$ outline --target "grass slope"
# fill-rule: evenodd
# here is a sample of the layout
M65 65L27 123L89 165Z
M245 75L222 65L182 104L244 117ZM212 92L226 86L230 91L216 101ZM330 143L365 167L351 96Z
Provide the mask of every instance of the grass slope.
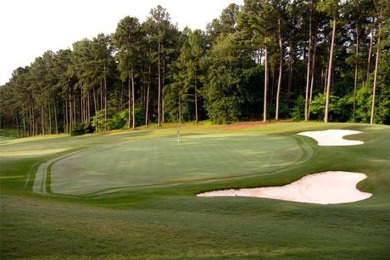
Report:
M181 136L179 143L175 137L155 138L133 141L125 141L119 140L98 148L84 150L58 159L49 164L51 179L51 191L56 193L74 195L98 194L113 189L134 187L170 185L195 181L199 182L265 173L293 164L301 160L303 153L300 147L296 145L296 140L289 136L283 136L252 134L219 134L217 135L197 135Z
M103 178L97 180L83 179L95 189L100 182L102 188L96 194L70 192L66 194L50 193L55 182L61 183L53 174L58 165L64 164L74 156L81 162L76 165L96 169L104 169L103 157L111 155L110 160L124 161L117 157L127 149L133 153L151 142L169 141L175 129L148 129L140 131L76 137L67 136L6 140L0 144L1 192L0 258L79 259L109 258L116 259L192 259L196 258L209 259L309 258L336 259L344 258L363 259L386 259L390 257L388 246L390 238L390 128L386 126L374 126L351 124L290 123L252 126L244 129L230 130L217 126L182 126L183 139L203 135L209 143L219 139L227 139L220 149L212 150L215 145L203 149L187 151L195 161L201 151L206 150L205 158L214 156L207 165L201 159L202 173L210 168L212 172L221 167L220 175L216 178L197 178L195 173L188 173L189 179L183 180L179 172L169 173L168 168L160 167L158 174L171 174L169 183L162 182L154 183L156 170L143 172L144 184L127 185L136 179L126 164L126 172L111 164L112 173L119 178L128 178L124 184L118 186L119 181L113 184L114 189L108 190ZM202 191L232 187L248 187L278 185L286 184L307 174L327 170L338 170L363 172L369 177L358 185L360 189L375 194L371 199L349 204L329 205L307 204L256 198L198 198L192 195ZM345 147L318 147L315 141L309 138L295 136L300 131L330 129L360 130L363 134L346 137L355 140L362 140L366 143L361 146ZM289 161L289 167L258 168L258 175L250 165L241 176L236 170L226 174L227 169L241 166L244 160L254 160L275 157L280 151L281 161ZM51 161L46 181L48 194L32 193L35 175L40 164ZM266 153L263 158L249 156L257 149L252 136L268 138L278 137L285 141L274 147L272 141L264 147L278 153ZM235 154L224 156L215 154L232 141L230 151L242 146L234 141L243 137L250 138L241 145L248 147L246 155L234 165ZM288 157L289 153L282 154L284 144L299 152L303 155ZM85 151L100 151L102 157L93 161L93 156ZM68 177L62 181L65 186L64 190L72 190ZM225 160L226 168L212 162ZM182 157L183 164L192 162L186 157ZM82 184L76 181L75 185L80 192ZM140 155L131 165L135 164L144 157ZM157 154L149 160L156 161ZM124 171L132 176L126 177Z

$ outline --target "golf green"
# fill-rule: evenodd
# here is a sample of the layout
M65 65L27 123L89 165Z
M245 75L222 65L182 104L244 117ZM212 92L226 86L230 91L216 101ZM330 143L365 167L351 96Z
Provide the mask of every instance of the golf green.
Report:
M249 134L207 134L205 135L186 135L179 138L175 136L140 140L124 139L63 156L52 160L39 169L44 174L37 174L36 183L48 183L41 180L46 174L50 174L50 190L54 193L72 195L85 195L100 194L120 189L125 189L149 186L170 185L187 182L195 182L240 177L256 174L263 174L278 170L299 162L308 156L294 137L283 135Z

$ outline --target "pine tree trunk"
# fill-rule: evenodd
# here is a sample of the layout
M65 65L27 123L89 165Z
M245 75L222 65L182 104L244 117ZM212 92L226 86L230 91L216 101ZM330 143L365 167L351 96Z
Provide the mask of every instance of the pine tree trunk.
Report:
M375 112L375 106L376 92L377 78L380 52L381 36L381 28L379 24L378 35L377 44L376 57L374 73L373 91L372 98L372 102L370 120L370 124L373 124L374 120Z
M293 56L294 50L293 52L292 47L290 47L290 55L288 63L288 79L287 96L287 100L289 104L290 102L291 95L292 81L293 63L294 61Z
M27 114L26 116L25 111L24 104L22 104L23 118L23 127L24 133L26 136L27 138L27 131L26 120Z
M29 110L29 136L34 136L34 124L33 109L33 104L31 104Z
M305 103L305 121L308 121L309 117L309 95L310 79L311 59L312 39L312 0L310 3L309 26L309 37L308 56L307 65L306 80L306 84Z
M265 52L264 65L265 69L264 70L264 95L263 112L263 122L267 122L267 97L268 79L268 51L266 46L265 48Z
M35 130L34 116L34 112L33 103L32 101L30 106L29 113L29 125L30 131L29 129L30 135L30 136L34 136L35 135L34 128Z
M68 109L69 103L68 105L69 100L67 99L65 102L65 114L64 112L65 116L65 130L64 128L65 133L69 133L69 114Z
M18 130L18 138L22 137L21 136L19 122L18 115L15 116L16 126Z
M124 83L122 80L121 84L121 88L120 99L120 111L124 110L123 109L123 102L124 88Z
M129 76L128 81L128 127L130 130L131 126L131 80Z
M91 102L90 93L91 95L90 91L88 91L87 98L87 122L89 123L91 120Z
M52 116L50 102L48 104L48 111L49 121L48 119L49 123L49 134L52 134Z
M134 76L132 76L132 128L135 129L135 85Z
M161 52L161 44L159 40L158 45L158 125L160 128L161 124Z
M108 124L107 115L107 85L106 72L106 68L104 64L104 104L105 120L105 124L104 128L106 132L107 130L107 122Z
M357 86L358 78L358 62L357 58L359 54L359 36L358 25L356 25L356 50L355 59L354 78L354 84L353 103L353 108L352 121L355 122L356 101Z
M178 95L178 118L180 123L182 123L182 118L181 103L181 98L179 93Z
M197 88L197 73L195 69L195 88L194 90L195 94L194 92L195 104L195 121L197 125L198 122L198 103ZM179 95L179 99L180 101L180 97ZM181 118L180 121L181 123Z
M145 109L145 126L148 126L148 122L149 118L148 119L149 109L149 103L150 87L150 83L148 83L147 88L146 100Z
M279 118L279 105L281 86L282 79L283 65L283 47L282 43L281 26L281 22L279 17L278 22L278 31L279 37L278 35L279 41L279 69L278 82L276 100L276 109L275 120L277 121Z
M100 81L100 109L98 110L102 110L104 109L103 104L103 94L104 90L103 85L103 81Z
M325 113L324 120L325 123L328 123L329 112L329 108L330 90L331 81L332 71L333 56L334 48L334 44L336 33L336 17L334 17L333 22L332 36L330 49L329 62L328 75L327 79L326 94Z
M56 102L54 102L54 122L57 136L59 133L58 124L57 113Z
M74 92L72 96L73 98L73 103L72 101L73 109L73 113L72 130L74 126L77 121L77 117L76 102L76 95Z
M31 109L31 113L32 127L32 136L34 136L37 134L36 127L35 118L34 109L35 111L34 106L34 104L33 104Z
M45 122L44 109L44 105L42 105L41 108L41 134L44 135L45 135Z
M161 118L161 122L164 123L165 123L165 99L164 92L163 90L165 86L166 68L166 60L164 57L162 60L162 65L161 82ZM164 45L162 45L162 53L164 53Z
M148 123L149 117L148 119L149 111L149 106L150 92L151 78L150 80L151 74L151 66L149 65L148 81L147 86L146 102L145 107L145 126L149 125L148 124Z
M268 100L268 106L271 107L273 106L274 90L276 82L277 65L278 64L274 63L270 65L273 65L273 70L270 71L273 72L272 75L271 79L269 79L267 80L272 82L271 83L269 94L270 96ZM267 64L269 65L271 64Z
M316 29L314 36L314 46L312 46L313 48L312 61L311 76L310 87L309 98L308 111L307 116L309 121L310 120L311 102L312 104L313 93L315 78L315 73L316 55L316 51L317 47L316 43L317 39L317 31Z
M80 118L79 118L82 123L84 122L84 103L82 91L82 86L80 89L80 95L79 99L80 103Z
M99 127L98 110L98 99L97 94L95 90L95 88L93 88L93 93L94 105L96 122L95 131L98 132L99 132Z
M370 40L369 51L368 55L367 68L366 80L368 81L370 73L370 69L371 59L372 54L373 38L373 32L371 32L370 35Z

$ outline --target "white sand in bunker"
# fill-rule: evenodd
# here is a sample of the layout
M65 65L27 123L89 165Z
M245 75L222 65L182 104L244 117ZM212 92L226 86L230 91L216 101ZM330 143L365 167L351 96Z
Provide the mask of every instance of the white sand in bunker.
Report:
M338 130L330 129L332 130L314 131L310 131L298 133L298 135L301 135L309 137L315 139L318 143L319 146L341 146L360 145L364 143L363 141L353 140L349 140L343 139L344 136L358 134L362 133L363 132L352 130Z
M348 203L363 200L371 197L372 194L359 191L356 187L356 184L367 177L365 174L339 171L330 171L306 176L288 185L277 187L267 187L253 188L235 189L221 190L202 193L197 195L199 197L232 196L254 197L275 199L299 202L323 204L331 204Z

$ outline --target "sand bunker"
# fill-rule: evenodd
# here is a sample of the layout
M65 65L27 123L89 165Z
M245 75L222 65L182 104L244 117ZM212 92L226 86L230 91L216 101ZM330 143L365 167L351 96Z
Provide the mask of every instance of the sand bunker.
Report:
M356 189L356 184L367 177L365 174L348 172L336 171L338 172L327 172L314 174L306 176L297 181L287 185L278 187L271 187L221 190L202 193L197 195L199 197L230 196L254 197L275 199L299 202L323 204L331 204L348 203L367 199L373 195L370 193L361 192Z
M343 136L356 134L363 133L359 131L349 130L325 130L323 131L310 131L298 133L298 135L301 135L309 137L315 139L318 143L319 146L341 146L360 145L364 143L363 141L351 140L349 140L343 139Z
M257 197L300 202L324 204L333 204L354 202L366 199L373 195L370 193L361 192L356 189L356 184L367 177L365 174L339 171L330 171L309 175L304 177L299 180L287 185L278 187L270 187L238 189L233 189L214 191L202 193L197 195L199 197L232 196ZM320 146L340 146L361 145L364 141L350 140L343 139L344 136L349 135L362 133L362 132L351 130L326 130L322 131L310 131L298 133L300 135L307 136L316 140Z

